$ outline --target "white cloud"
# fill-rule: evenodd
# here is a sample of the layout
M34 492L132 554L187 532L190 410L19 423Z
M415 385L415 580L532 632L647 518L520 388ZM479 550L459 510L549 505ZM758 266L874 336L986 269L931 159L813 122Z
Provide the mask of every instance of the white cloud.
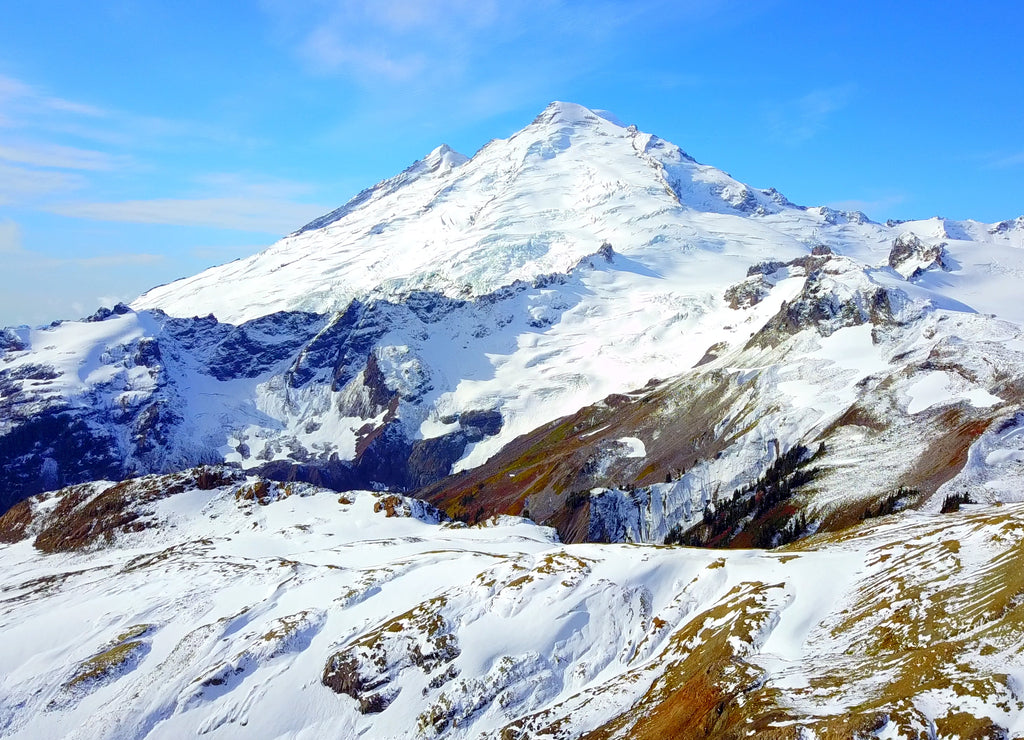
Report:
M0 325L26 324L41 324L57 318L76 318L90 312L100 305L113 305L117 300L95 297L100 294L135 295L153 284L154 266L165 266L170 262L164 255L143 253L118 253L90 256L62 256L24 249L18 224L9 220L0 220L0 259L4 267L5 288L0 293Z
M15 110L22 113L29 112L50 111L92 117L104 117L108 113L100 108L93 105L52 96L37 88L14 78L8 76L0 75L0 104L6 111Z
M4 111L4 125L14 130L19 138L5 136L0 147L0 202L70 217L105 221L200 226L277 234L288 233L328 210L326 206L297 202L312 191L307 184L243 174L224 173L195 177L187 192L174 192L169 184L163 187L165 197L143 200L115 200L101 196L91 201L69 199L70 191L115 192L124 189L124 174L137 176L156 165L134 155L145 149L176 151L179 146L195 147L197 141L225 143L230 146L250 146L254 142L234 132L222 132L213 126L107 110L50 95L20 80L0 75L0 110ZM62 142L69 136L98 143L96 148L70 146Z
M388 54L385 50L374 48L364 48L349 44L328 29L315 29L306 39L302 47L303 55L318 68L333 71L342 70L359 77L382 78L392 81L411 80L426 68L428 62L424 56L413 54Z
M56 261L62 264L72 264L80 267L91 268L102 268L145 265L151 265L165 261L165 256L156 254L140 253L123 253L81 258L69 258Z
M489 34L498 15L493 3L473 3L462 0L436 0L417 2L390 0L369 3L344 1L329 3L313 2L324 10L315 25L303 27L297 34L296 47L301 58L315 71L342 74L362 84L404 83L425 78L449 77L460 72L478 41L472 36L486 30Z
M210 173L194 177L195 181L199 186L208 190L211 196L229 193L234 196L272 200L284 200L301 197L312 193L315 189L308 183L295 181L282 178L268 178L253 174L235 173Z
M0 158L7 161L39 167L81 170L102 171L115 169L124 159L103 152L53 144L42 145L0 146Z
M154 264L166 264L162 257L155 255L116 254L97 258L57 258L34 252L23 251L12 255L4 255L5 289L0 292L0 325L43 324L58 318L77 318L89 314L102 304L108 306L139 294L154 283Z
M1018 153L993 157L988 166L991 169L1005 169L1024 166L1024 152L1016 152Z
M88 269L150 265L167 261L164 255L145 253L119 253L82 257L62 257L24 249L22 241L20 225L10 220L2 220L0 224L0 253L5 259L5 267L17 266L23 268L39 269L69 267L84 268Z
M86 181L78 174L49 170L39 170L11 165L0 162L0 204L9 203L22 203L39 196L72 190L82 187Z
M581 75L613 54L634 35L648 30L652 19L693 22L721 13L738 4L731 0L640 0L627 4L613 0L594 0L585 3L563 0L380 0L370 3L359 0L262 0L278 36L316 72L342 75L370 90L381 84L415 86L417 91L446 92L464 90L468 82L546 73Z
M837 210L852 211L860 211L870 216L885 214L889 209L907 202L907 197L902 194L893 194L871 199L853 199L831 202L826 205Z
M68 136L122 149L141 149L160 148L169 141L186 142L193 146L196 142L247 146L263 143L227 128L187 119L175 119L99 107L85 102L69 100L51 95L37 87L11 77L0 75L0 127L23 132L35 139ZM99 164L106 153L78 150L77 164L70 166L83 169L111 169L111 167L80 166L84 163ZM76 150L47 141L39 147L44 151L49 147L56 149L52 156L71 156Z

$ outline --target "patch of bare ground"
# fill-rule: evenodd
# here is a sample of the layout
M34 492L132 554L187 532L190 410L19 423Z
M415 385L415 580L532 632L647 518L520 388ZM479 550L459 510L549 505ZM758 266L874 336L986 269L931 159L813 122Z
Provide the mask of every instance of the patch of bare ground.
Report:
M34 542L35 548L48 553L74 551L113 542L117 533L136 532L152 526L146 504L194 489L212 489L237 479L240 474L230 469L203 467L168 475L155 475L122 481L96 494L91 486L77 486L57 491L58 503L48 515Z
M914 487L928 494L932 493L962 470L966 463L969 448L985 431L993 420L989 417L976 417L963 404L948 409L939 414L932 425L933 433L929 435L930 442L899 484Z
M28 528L33 519L31 504L28 500L21 500L0 517L0 543L12 543L20 541L26 537Z

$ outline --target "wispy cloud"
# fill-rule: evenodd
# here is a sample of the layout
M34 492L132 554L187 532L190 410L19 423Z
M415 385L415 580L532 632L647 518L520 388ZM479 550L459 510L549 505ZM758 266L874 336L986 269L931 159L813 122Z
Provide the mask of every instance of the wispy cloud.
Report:
M95 171L111 171L125 162L126 158L99 151L83 149L51 143L52 144L11 146L0 145L0 159L21 164L49 168Z
M1007 155L999 155L992 157L988 164L988 168L993 169L1006 169L1024 166L1024 152L1018 152Z
M584 3L568 0L384 0L368 3L359 0L263 0L262 4L281 42L314 73L343 77L377 101L401 99L407 110L443 115L449 109L462 121L481 117L485 108L476 104L477 114L465 107L486 100L489 115L550 100L551 91L601 68L639 33L649 32L652 19L696 29L698 20L723 14L739 5L733 0L640 0L627 4L613 0L596 0Z
M82 187L86 181L78 174L52 170L41 170L11 165L0 161L0 204L18 204L30 202L37 197L74 190Z
M241 146L253 146L263 143L257 138L241 135L235 130L185 118L167 118L138 112L104 108L90 103L58 97L39 87L11 77L0 75L0 128L22 132L26 139L44 142L36 148L60 147L52 137L69 137L123 150L130 149L146 150L163 147L169 142L185 143L227 144ZM95 162L101 161L104 152L91 152ZM72 154L65 151L62 156Z
M0 220L0 255L7 255L22 251L21 228L15 221L8 219Z
M39 269L62 267L103 268L148 265L166 261L165 255L145 253L116 253L81 257L75 256L61 257L25 249L23 242L21 225L10 219L2 219L0 223L0 255L4 255L6 267L18 266Z
M880 214L884 215L892 208L907 202L907 197L903 194L893 194L871 199L853 199L829 202L826 205L837 210L850 211L860 211L870 216Z
M166 261L165 255L145 253L119 253L117 254L100 255L92 257L69 258L50 260L55 263L76 265L87 268L105 268L156 264Z
M99 118L106 116L108 112L101 108L87 103L69 100L51 95L20 80L0 74L0 106L10 115L12 110L18 113L49 111Z
M0 224L0 255L3 259L6 283L5 290L0 291L0 315L5 323L41 324L57 317L81 317L101 305L112 306L120 300L129 300L150 284L149 276L152 267L169 261L163 255L143 253L113 253L104 255L60 257L22 248L19 225L3 220ZM45 290L40 287L40 275L45 275Z
M213 126L110 110L54 96L36 87L7 76L0 76L0 110L4 111L3 125L16 133L0 143L0 202L68 217L119 222L197 226L276 234L287 233L330 208L299 201L312 192L307 184L243 173L223 173L195 176L162 198L121 200L70 200L70 193L87 189L102 193L115 181L106 175L138 176L141 171L159 169L159 158L146 159L161 142L172 152L179 146L194 147L197 140L222 141L245 148L254 142L230 132L223 135ZM70 146L67 139L85 139L95 147Z
M799 145L813 138L826 128L830 118L848 105L855 96L856 87L853 83L839 86L817 89L796 98L772 103L767 106L765 114L768 125L776 139L789 145Z
M51 212L64 216L104 221L208 227L274 234L289 233L302 224L329 210L325 206L248 197L219 197L198 199L182 199L168 198L111 202L75 202L56 204L47 208Z
M295 2L268 0L264 5L303 60L314 70L326 73L340 73L372 85L375 81L404 81L443 70L448 73L461 66L474 47L487 38L494 42L494 36L481 33L503 30L499 22L510 14L518 15L523 4L519 2L498 3L494 0L381 0L371 3L348 0L310 0ZM542 13L543 3L536 10Z
M308 183L280 178L270 178L253 173L208 173L199 175L194 178L197 185L213 194L229 193L234 196L272 200L284 200L306 196L313 192L314 188Z
M50 204L43 209L63 216L103 221L207 227L277 235L289 233L310 220L330 210L329 206L299 201L313 190L308 184L280 178L266 178L244 173L210 173L196 176L190 197L116 201L67 201Z

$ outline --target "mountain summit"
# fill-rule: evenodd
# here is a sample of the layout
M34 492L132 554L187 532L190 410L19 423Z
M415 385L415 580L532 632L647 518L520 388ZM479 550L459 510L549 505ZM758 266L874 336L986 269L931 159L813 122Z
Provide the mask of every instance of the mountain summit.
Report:
M434 290L451 297L480 296L517 279L530 281L545 273L564 272L606 241L623 254L641 254L669 240L681 242L695 212L728 215L770 214L793 208L778 192L754 190L714 168L698 164L676 146L631 127L622 126L586 108L568 103L552 103L528 126L507 139L491 141L469 160L443 145L396 176L359 193L344 206L310 223L264 252L149 291L132 305L137 309L158 308L176 317L212 313L223 321L238 323L281 310L330 311L372 296L396 298L418 289Z

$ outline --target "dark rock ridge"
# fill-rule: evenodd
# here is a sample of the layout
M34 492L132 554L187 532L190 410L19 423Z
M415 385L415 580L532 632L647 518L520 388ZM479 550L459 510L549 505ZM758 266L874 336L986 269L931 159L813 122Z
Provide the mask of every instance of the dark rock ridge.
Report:
M30 348L18 332L8 328L0 334L0 394L0 512L31 494L93 480L118 480L149 473L165 473L200 464L223 462L224 440L198 438L188 411L196 381L203 376L222 382L283 383L286 404L295 393L326 388L335 396L334 414L368 420L359 435L354 459L342 460L336 453L307 449L288 438L274 449L290 449L287 459L270 459L252 466L244 441L236 447L247 465L274 479L311 481L337 489L370 488L414 489L444 477L470 444L497 433L504 423L495 409L467 409L445 422L457 426L439 437L423 440L406 428L401 409L424 404L444 392L427 367L418 382L403 383L384 375L377 352L389 333L405 326L411 335L427 337L450 321L476 327L474 338L486 341L495 329L513 321L535 329L550 325L572 306L578 270L614 269L616 256L611 246L605 243L566 274L543 275L530 282L518 281L472 301L416 290L399 301L376 299L354 301L333 317L305 312L278 312L236 326L220 322L213 316L175 319L157 310L138 315L145 335L104 351L100 359L109 372L104 380L69 394L57 369L42 363L10 364ZM531 312L529 297L556 285L572 285L567 297L546 313ZM131 310L122 305L93 313L88 322L131 320ZM495 344L495 352L509 349Z

